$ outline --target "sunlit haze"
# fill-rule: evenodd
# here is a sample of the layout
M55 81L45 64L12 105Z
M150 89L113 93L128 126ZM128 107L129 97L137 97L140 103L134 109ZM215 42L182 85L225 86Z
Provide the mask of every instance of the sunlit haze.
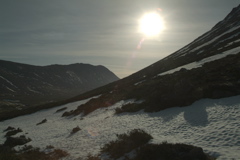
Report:
M164 22L162 18L159 14L155 12L150 12L152 13L146 13L140 20L140 31L146 35L147 36L155 36L159 34L164 28Z
M124 0L120 1L104 0L99 1L63 0L43 0L39 1L27 0L2 0L0 7L0 59L29 64L34 65L41 65L83 63L95 65L103 65L113 72L120 78L128 76L158 61L183 47L204 33L210 30L214 25L220 21L235 7L239 5L239 0L203 0L199 1L187 0L144 0L130 1Z

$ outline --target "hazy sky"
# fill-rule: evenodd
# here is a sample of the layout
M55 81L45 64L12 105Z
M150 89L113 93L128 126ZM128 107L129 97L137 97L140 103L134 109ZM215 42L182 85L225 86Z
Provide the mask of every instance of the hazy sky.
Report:
M36 65L64 64L79 63L87 63L95 65L103 65L115 73L118 77L122 78L131 74L161 59L186 45L199 36L212 28L215 24L221 20L235 7L239 5L240 0L117 0L16 0L0 0L0 59L5 60ZM158 37L152 38L146 38L140 50L135 49L144 35L139 32L139 20L143 14L147 12L156 11L157 7L163 9L160 13L165 21L165 29Z

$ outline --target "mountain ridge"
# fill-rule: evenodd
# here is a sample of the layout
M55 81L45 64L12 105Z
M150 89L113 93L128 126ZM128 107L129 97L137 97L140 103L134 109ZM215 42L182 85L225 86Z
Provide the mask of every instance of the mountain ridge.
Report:
M143 109L146 111L157 111L171 107L190 105L197 100L205 98L220 98L232 96L240 94L240 69L239 58L240 48L240 5L233 9L222 21L215 25L212 29L196 39L184 47L163 59L129 76L111 84L91 92L96 95L101 94L99 98L91 101L88 103L71 112L67 112L64 116L75 115L82 113L87 114L99 108L100 107L94 107L98 104L103 107L107 107L121 100L132 99L145 101L143 103L125 107L123 108L127 111L136 111ZM204 63L199 67L188 70L184 67L180 70L168 75L159 75L162 73L181 66L195 62L196 63L207 58L216 57L227 54L234 50L234 54L226 56ZM78 99L76 96L74 100Z
M20 109L26 107L35 106L41 104L48 103L52 101L57 101L75 96L82 93L107 84L119 79L115 74L105 67L100 65L98 66L94 66L89 64L85 64L79 63L67 65L59 65L37 66L2 60L0 60L0 103L1 109L9 109L15 106Z
M171 69L184 65L190 62L199 60L209 56L209 54L205 55L204 54L200 55L195 54L195 55L190 57L190 53L189 55L184 55L184 60L181 60L180 56L186 53L186 49L190 48L194 49L196 47L200 47L198 46L204 44L204 42L208 42L208 39L203 39L205 37L208 35L210 39L216 36L216 34L221 34L224 30L225 32L230 29L229 27L237 26L237 28L235 31L239 34L235 37L232 37L229 41L239 38L240 26L239 28L240 20L240 5L234 8L233 8L231 12L221 21L215 25L212 29L198 37L190 43L175 52L164 58L145 68L136 73L132 74L134 75L141 74L141 72L144 72L151 73L151 70L152 66L156 65L160 65L158 68L158 72L164 72ZM240 46L240 40L236 43L231 45L232 46L230 47L236 46ZM169 64L171 60L170 68L167 64L165 66L166 61L166 59ZM230 46L224 50L222 49L217 53L222 52L229 48ZM203 40L200 44L196 42L202 39L202 41ZM217 54L215 49L215 51L211 55ZM227 22L228 23L228 27L224 26ZM179 57L178 61L177 62L175 57ZM225 41L226 44L228 41ZM185 51L184 53L181 52ZM224 43L220 44L223 45L223 44Z
M75 110L64 115L77 115L83 112L87 114L101 107L107 107L121 100L131 99L142 100L143 103L131 106L124 109L138 111L136 110L144 109L147 111L158 111L169 107L189 105L197 100L204 98L220 98L232 96L240 94L240 77L239 51L237 47L240 46L240 5L235 8L221 21L204 34L200 36L190 43L172 54L145 68L127 77L77 96L69 99L46 105L40 106L39 109L52 107L58 105L80 100L99 95L101 96L89 102L83 106L80 106ZM201 66L197 68L192 68L189 70L183 67L182 69L171 74L165 75L160 75L160 74L175 68L189 64L194 62L198 62L206 58L225 54L226 52L237 48L236 54L227 56L217 60L201 64Z
M51 160L53 155L59 155L51 153L51 149L62 155L67 159L113 159L134 160L139 158L144 160L165 158L166 159L207 159L211 160L240 159L239 151L240 139L239 125L240 111L240 44L240 22L240 5L211 30L184 47L165 58L130 76L95 89L69 99L43 105L33 109L20 112L15 112L15 116L36 112L37 113L22 116L1 122L0 129L4 132L0 132L0 145L3 149L19 145L18 139L24 139L19 148L21 152L14 151L8 154L21 158L21 153L35 157L45 152ZM1 156L9 157L4 149ZM193 149L188 147L189 145L200 146ZM38 153L32 154L34 150L43 151ZM145 141L145 137L150 137L151 141ZM37 150L29 146L40 147ZM5 137L16 133L13 137ZM13 114L5 118L12 118ZM158 144L165 144L161 148ZM176 145L168 145L169 142ZM233 17L238 17L229 21ZM60 148L55 150L54 147ZM173 147L180 143L177 147Z

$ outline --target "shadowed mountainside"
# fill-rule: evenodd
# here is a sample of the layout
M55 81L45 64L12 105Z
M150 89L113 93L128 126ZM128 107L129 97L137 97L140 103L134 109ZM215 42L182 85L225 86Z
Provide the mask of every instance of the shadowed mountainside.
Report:
M189 105L200 99L207 98L219 98L228 97L240 94L240 40L240 4L228 14L225 19L216 24L212 29L181 49L177 51L165 58L125 78L104 86L85 93L70 99L37 107L37 109L47 108L99 95L102 95L91 100L85 104L81 105L75 110L63 113L63 116L75 116L81 113L87 114L99 108L110 106L121 100L133 99L142 101L139 103L135 103L124 106L116 111L116 113L129 112L134 112L143 109L149 112L162 110L171 107ZM23 113L18 112L15 116ZM28 111L23 114L30 113L30 111Z
M186 46L165 58L130 76L111 84L89 92L89 94L96 95L102 94L97 99L93 99L87 103L78 107L78 109L64 113L63 116L77 115L81 113L87 114L101 107L107 107L121 100L131 99L140 100L143 102L124 106L116 111L117 113L128 112L134 112L143 109L150 112L162 110L170 107L181 106L186 106L191 104L197 100L205 98L219 98L228 97L240 94L240 42L240 5L233 9L226 17L226 18L217 24L209 31L198 38ZM79 97L76 97L72 100L77 100L84 95L80 95Z
M56 65L44 66L43 67L11 62L7 61L0 60L0 107L1 111L6 110L13 111L17 109L20 110L29 107L51 102L52 101L57 101L75 96L82 93L118 80L119 78L106 68L103 66L95 66L87 64Z

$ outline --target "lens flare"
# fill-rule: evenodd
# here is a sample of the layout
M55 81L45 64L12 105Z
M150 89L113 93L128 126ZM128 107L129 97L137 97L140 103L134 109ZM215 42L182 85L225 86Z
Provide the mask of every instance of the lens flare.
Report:
M129 58L126 64L126 68L130 68L133 64L139 53L141 53L141 51L143 44L146 40L158 38L158 36L165 28L165 26L164 19L161 17L160 12L164 11L160 8L156 8L155 11L144 14L142 18L139 21L139 32L142 34L143 38L141 38L136 47L134 51Z
M137 49L141 49L142 45L142 44L145 40L145 38L142 38L137 46Z
M87 131L90 137L94 137L98 136L98 132L95 130L91 128L88 128Z

